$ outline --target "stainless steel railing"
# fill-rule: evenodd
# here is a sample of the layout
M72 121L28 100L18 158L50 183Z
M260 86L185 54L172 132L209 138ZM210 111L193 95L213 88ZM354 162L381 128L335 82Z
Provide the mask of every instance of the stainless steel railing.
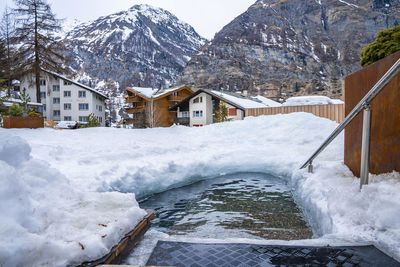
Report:
M360 190L363 184L368 184L369 166L369 158L370 136L371 114L370 103L377 95L394 77L400 73L400 58L360 101L331 134L323 143L312 155L301 167L300 170L308 166L309 172L313 172L313 167L312 162L345 128L363 109L364 111L363 127L362 146L361 173L360 176Z

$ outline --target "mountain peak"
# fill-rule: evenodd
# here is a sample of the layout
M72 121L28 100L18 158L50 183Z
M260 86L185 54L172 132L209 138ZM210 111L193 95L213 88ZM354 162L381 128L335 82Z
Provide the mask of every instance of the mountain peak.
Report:
M174 83L181 71L193 54L207 41L197 34L193 28L166 10L146 4L132 6L127 10L101 17L89 23L82 24L68 32L64 40L70 51L68 56L73 59L73 70L86 72L91 77L103 79L109 79L120 82L121 86L143 86L159 88Z

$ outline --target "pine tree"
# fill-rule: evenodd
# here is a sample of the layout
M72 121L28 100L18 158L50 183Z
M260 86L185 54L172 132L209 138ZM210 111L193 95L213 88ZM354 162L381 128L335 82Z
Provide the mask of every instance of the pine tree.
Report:
M400 50L400 26L397 26L390 29L382 30L384 31L379 32L377 36L376 41L366 46L361 54L361 67L365 67L375 62Z
M61 52L64 47L61 42L56 40L54 33L61 30L60 22L52 12L49 4L44 0L14 0L17 7L14 11L17 17L16 39L21 45L19 53L24 60L21 62L23 66L23 70L21 74L26 73L33 72L35 76L36 88L36 99L40 104L40 72L41 68L61 73L65 73L66 69L63 64L64 58Z

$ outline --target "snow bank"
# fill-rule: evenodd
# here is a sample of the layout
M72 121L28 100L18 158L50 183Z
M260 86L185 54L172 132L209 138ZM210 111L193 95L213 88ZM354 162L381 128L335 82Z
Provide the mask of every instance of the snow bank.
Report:
M287 99L282 105L285 106L293 106L312 105L316 105L335 104L341 104L345 103L341 100L337 99L332 99L328 97L324 96L300 96L296 97L292 97Z
M336 244L340 241L352 244L369 243L375 244L389 254L400 258L400 226L396 218L400 218L399 204L400 200L400 178L398 173L377 176L372 178L372 183L359 192L359 182L343 164L343 133L315 161L315 174L309 174L304 170L297 169L304 162L337 126L335 122L306 113L294 113L282 115L250 117L242 121L215 124L200 128L190 128L179 126L168 128L144 129L131 130L127 129L97 128L64 131L48 129L30 130L0 130L0 133L19 136L27 140L32 150L31 157L45 161L65 177L71 187L89 192L105 191L133 192L139 197L203 179L236 172L267 172L289 180L294 191L296 200L305 212L317 237L313 242ZM26 159L25 153L25 161L30 163L33 159Z
M2 184L0 188L0 266L63 266L77 264L87 260L94 260L104 255L130 230L145 216L145 212L139 208L133 194L122 194L114 192L106 193L82 193L70 184L66 177L43 161L30 158L31 148L24 140L2 129L0 133L0 180Z
M312 153L338 124L327 119L322 119L306 113L295 114L245 118L247 120L216 124L199 128L191 128L179 126L169 128L141 129L92 128L69 131L56 131L51 129L27 130L9 130L14 134L21 136L30 143L34 157L45 161L65 175L74 186L89 191L109 191L132 192L139 197L203 179L225 173L253 171L258 172L273 172L278 175L287 176L302 163L307 155ZM339 139L320 156L323 157L333 155L338 161L341 157L343 140Z

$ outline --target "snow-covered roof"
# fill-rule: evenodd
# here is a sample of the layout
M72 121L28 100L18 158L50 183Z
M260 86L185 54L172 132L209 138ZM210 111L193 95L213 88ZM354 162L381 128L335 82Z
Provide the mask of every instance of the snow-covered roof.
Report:
M47 70L41 69L45 72L53 75L58 77L59 78L72 83L84 89L86 89L103 97L107 99L108 99L108 96L100 92L95 89L85 85L73 80L66 77L55 72Z
M213 90L211 90L212 93L222 99L237 105L245 109L252 108L263 108L267 107L266 105L260 102L255 101L248 98L237 96L232 95L234 94L229 94L224 92Z
M152 98L155 93L156 91L157 93L157 89L141 87L131 87L127 88L130 89L134 91L147 98Z
M3 104L6 106L10 106L14 103L22 104L23 103L22 100L13 98L9 98L5 100L3 100ZM35 102L28 102L27 104L31 106L42 106L43 104Z
M187 87L183 85L182 86L178 86L170 88L162 89L157 89L141 87L132 87L126 88L129 90L134 91L147 98L158 98L167 94L171 93L184 87Z
M343 104L344 102L338 99L332 99L328 97L324 96L299 96L297 97L292 97L287 99L283 104L283 106L295 106L312 105L316 105L335 104Z
M282 106L282 104L278 102L272 100L263 96L259 95L255 96L251 98L254 98L260 101L265 105L268 107L278 107Z
M159 90L155 93L154 98L156 98L172 92L187 86L183 85L180 85L182 86L178 86L170 88L163 89Z

